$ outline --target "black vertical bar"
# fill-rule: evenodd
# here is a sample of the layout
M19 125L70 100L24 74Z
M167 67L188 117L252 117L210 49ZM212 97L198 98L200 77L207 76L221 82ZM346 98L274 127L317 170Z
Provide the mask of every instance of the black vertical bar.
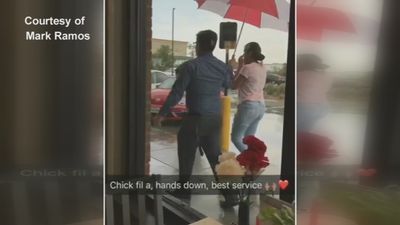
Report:
M144 175L146 171L146 111L147 91L146 87L147 61L147 50L146 46L147 40L147 26L147 9L145 0L129 0L129 41L128 46L129 58L128 65L129 70L128 79L128 91L129 95L127 104L128 106L128 151L127 153L128 157L127 161L128 165L128 175ZM147 212L145 204L145 195L139 194L133 197L138 210L137 215L137 225L143 225L147 224L146 217ZM130 209L124 209L125 214L124 223L129 224L129 214ZM125 197L125 206L130 205L130 195Z
M397 26L400 22L400 15L398 11L400 7L400 1L393 0L383 1L383 8L379 42L378 43L378 50L376 62L375 75L372 84L372 91L369 115L366 135L364 159L363 163L365 168L374 168L378 171L376 176L363 180L364 184L382 186L398 183L400 176L398 169L400 167L399 146L399 130L400 124L399 120L400 110L400 91L399 86L400 66L398 57L400 50L400 31Z
M128 162L130 175L145 175L145 169L146 127L146 90L146 71L147 65L146 58L146 37L147 33L146 18L146 1L129 0L130 7L129 16L130 17L129 30L129 60L129 96L127 104L129 105L129 110L128 114L129 119L128 136L129 141L128 154L129 157Z
M296 2L295 0L291 0L290 5L289 37L288 40L287 65L287 72L285 100L284 122L283 133L282 155L281 176L281 180L289 180L289 186L284 190L280 191L280 199L290 203L294 200L295 190L295 46L295 12Z
M174 75L175 58L174 57L174 34L175 18L175 8L173 8L172 11L172 34L171 49L172 59L172 63L171 74Z
M225 61L228 66L229 63L229 48L225 48ZM227 96L228 94L228 88L225 88L224 91L224 95Z

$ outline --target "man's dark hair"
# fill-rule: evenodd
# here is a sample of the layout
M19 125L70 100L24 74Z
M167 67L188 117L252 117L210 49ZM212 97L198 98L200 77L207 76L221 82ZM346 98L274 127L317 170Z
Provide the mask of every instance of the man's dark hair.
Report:
M210 30L205 30L203 31L199 31L201 32L197 33L197 39L196 41L199 49L206 52L212 52L215 48L217 41L218 37L216 33L214 31Z

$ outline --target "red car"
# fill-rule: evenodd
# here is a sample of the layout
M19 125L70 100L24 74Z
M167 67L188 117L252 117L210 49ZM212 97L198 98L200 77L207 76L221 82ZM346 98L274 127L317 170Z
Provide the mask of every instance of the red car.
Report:
M165 80L154 89L151 90L151 113L153 114L157 114L165 102L167 98L176 79L175 77L171 77ZM183 116L187 113L187 109L185 101L185 97L183 97L179 103L175 106L171 108L169 115L167 117L168 120L179 120L183 119Z

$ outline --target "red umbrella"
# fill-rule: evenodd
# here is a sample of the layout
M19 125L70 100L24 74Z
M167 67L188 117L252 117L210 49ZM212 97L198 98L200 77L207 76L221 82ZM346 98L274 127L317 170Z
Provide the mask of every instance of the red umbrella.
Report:
M269 28L287 31L288 27L289 15L289 3L285 0L195 0L198 4L198 8L210 11L215 13L223 17L247 23L260 28Z
M324 33L326 30L337 31L347 33L355 33L356 31L355 27L351 20L346 13L338 10L329 8L319 7L304 5L299 5L297 8L297 34L299 39L311 40L316 41L321 41Z
M275 0L250 0L252 1L244 0L231 0L230 3L233 6L238 6L254 10L260 11L267 14L274 16L274 17L279 18L277 6Z
M290 12L290 4L285 0L195 0L198 4L198 8L216 13L224 18L227 18L243 22L242 23L237 43L239 43L242 32L245 23L261 28L269 28L279 30L286 32L288 31L288 25ZM236 49L235 50L233 56L235 55Z

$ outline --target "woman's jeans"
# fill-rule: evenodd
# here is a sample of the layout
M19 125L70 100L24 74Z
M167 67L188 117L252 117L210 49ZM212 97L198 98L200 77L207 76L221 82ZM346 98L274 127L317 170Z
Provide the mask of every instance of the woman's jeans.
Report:
M238 105L238 109L235 115L232 129L231 138L232 141L238 150L241 152L247 149L247 145L243 144L243 138L250 135L255 135L259 122L263 118L265 111L265 106L263 102L257 101L244 101Z
M297 106L297 130L301 132L310 132L314 126L318 121L319 120L328 114L329 110L329 108L328 104L324 103L313 104L309 103L298 103Z

